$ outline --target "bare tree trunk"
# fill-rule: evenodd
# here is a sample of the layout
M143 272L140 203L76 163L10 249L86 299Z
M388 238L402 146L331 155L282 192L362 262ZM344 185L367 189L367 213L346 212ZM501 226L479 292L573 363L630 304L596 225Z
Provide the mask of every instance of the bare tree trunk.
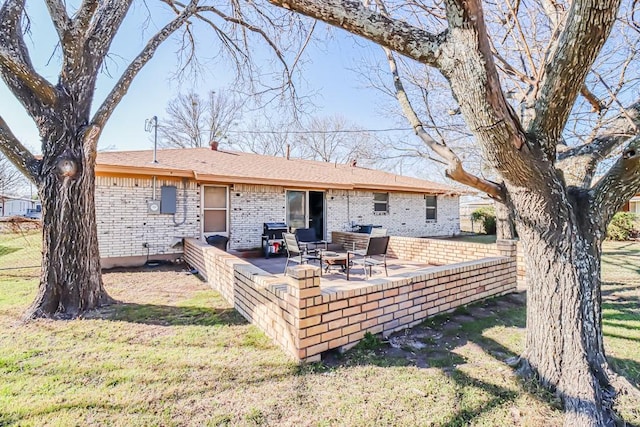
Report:
M95 155L84 151L85 144L81 144L75 137L69 137L67 142L58 140L54 148L69 147L58 156L45 156L44 159L54 159L49 163L43 162L39 191L43 209L43 260L39 292L35 300L25 314L26 318L48 317L61 318L69 318L76 317L84 311L112 302L103 286L99 257L94 196L95 189L94 182Z
M496 235L497 239L504 239L511 240L516 238L515 225L515 219L512 210L504 203L496 201L494 204L496 216Z
M526 351L523 355L521 373L537 377L543 385L555 391L563 400L566 412L565 426L602 426L615 425L615 415L612 408L615 391L611 385L604 350L601 324L600 279L600 261L601 242L590 227L588 218L580 217L586 212L575 203L560 202L550 203L529 193L511 196L521 218L518 230L524 248L528 274Z

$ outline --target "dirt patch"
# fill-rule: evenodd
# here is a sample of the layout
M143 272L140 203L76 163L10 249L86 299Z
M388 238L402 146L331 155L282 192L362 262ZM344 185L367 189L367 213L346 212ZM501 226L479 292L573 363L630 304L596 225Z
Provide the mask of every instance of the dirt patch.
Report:
M152 267L122 268L111 269L103 273L103 280L109 295L119 301L129 303L151 303L160 301L164 304L171 304L184 299L185 295L202 290L203 282L196 276L192 274L190 268L185 264L168 264Z
M415 327L394 333L385 339L381 339L380 346L373 351L378 358L392 360L391 364L412 365L421 368L438 367L436 368L453 367L465 363L467 359L460 352L468 351L489 354L498 359L504 361L514 356L512 352L506 350L491 340L483 340L483 330L498 327L514 327L522 330L525 321L521 318L526 300L526 293L520 292L497 298L489 299L468 307L461 308L455 312L434 317ZM324 362L329 365L338 365L355 361L362 355L357 351L342 355L330 354Z
M41 220L33 219L17 216L10 217L0 218L0 233L18 233L34 231L41 230L42 226Z

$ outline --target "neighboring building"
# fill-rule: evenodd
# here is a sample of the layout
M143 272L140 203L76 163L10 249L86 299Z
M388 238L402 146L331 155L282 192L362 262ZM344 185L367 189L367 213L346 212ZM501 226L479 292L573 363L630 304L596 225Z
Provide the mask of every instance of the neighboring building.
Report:
M635 196L631 198L629 202L628 202L623 206L622 211L626 211L638 214L640 214L640 194L636 194Z
M0 206L0 216L4 217L15 216L22 216L32 218L41 218L42 207L40 201L27 198L23 198L5 195L1 195L0 198L1 205Z
M443 236L459 234L459 192L445 185L356 166L215 150L204 148L159 150L157 154L158 163L152 163L153 151L100 152L97 159L95 196L100 249L104 267L142 263L148 258L156 259L176 257L182 250L179 244L184 237L203 238L210 235L220 235L229 238L229 250L240 250L260 247L262 243L263 224L267 222L283 222L292 228L315 228L319 238L329 239L332 231L349 231L357 224L374 224L387 228L389 234L403 236Z
M479 209L484 208L494 207L494 201L486 196L469 195L461 197L460 204L460 226L462 231L478 233L484 231L481 223L474 222L470 219L473 212Z

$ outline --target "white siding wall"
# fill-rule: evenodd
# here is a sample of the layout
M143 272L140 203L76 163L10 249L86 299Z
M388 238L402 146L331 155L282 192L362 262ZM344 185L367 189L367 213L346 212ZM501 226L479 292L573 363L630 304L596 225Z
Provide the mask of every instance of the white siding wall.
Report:
M33 203L28 201L22 200L6 200L4 204L4 216L15 216L13 215L20 216L25 215Z
M187 182L187 217L185 223L177 227L174 223L174 214L148 214L146 202L153 199L152 179L104 177L96 177L96 196L95 197L100 254L102 258L140 256L147 255L147 249L142 244L146 242L149 246L149 255L179 253L181 249L170 248L176 238L200 236L200 197L197 185L193 182ZM158 179L156 186L156 198L160 200L160 186L165 185L177 186L177 211L175 218L178 223L183 221L184 191L182 181Z

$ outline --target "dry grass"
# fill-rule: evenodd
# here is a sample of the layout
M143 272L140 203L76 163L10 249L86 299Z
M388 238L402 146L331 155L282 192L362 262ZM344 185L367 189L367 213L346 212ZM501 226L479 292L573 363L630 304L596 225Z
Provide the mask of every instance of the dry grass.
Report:
M524 310L517 297L490 301L429 322L412 332L414 340L391 346L372 337L346 355L335 356L324 364L298 365L292 362L257 329L250 325L205 285L187 272L158 270L105 273L104 277L109 294L124 302L85 319L70 321L38 321L23 325L16 320L35 294L35 281L0 277L0 425L40 426L237 425L317 426L425 425L444 426L486 425L554 426L562 424L562 414L553 398L533 385L521 383L504 361L522 350ZM640 274L631 267L606 286L605 324L606 344L616 366L634 382L640 381L638 290L640 286ZM606 256L605 275L621 271L611 266L632 264L627 259L640 253L640 244ZM627 420L640 424L640 416L632 402L623 402L623 412Z

